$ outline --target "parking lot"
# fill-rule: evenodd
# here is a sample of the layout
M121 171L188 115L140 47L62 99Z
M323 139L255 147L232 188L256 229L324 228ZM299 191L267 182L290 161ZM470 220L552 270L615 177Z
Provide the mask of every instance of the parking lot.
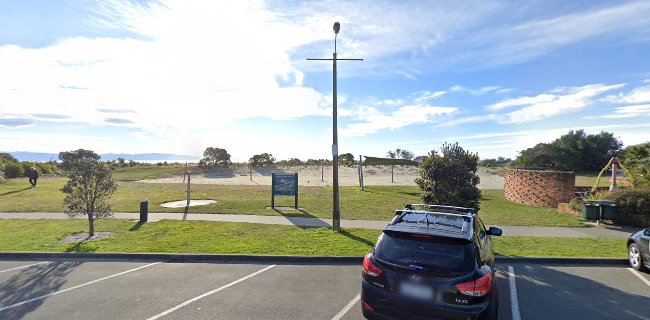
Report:
M360 265L282 265L252 264L164 263L54 261L0 261L0 319L260 319L362 319L359 298L360 284ZM650 319L650 275L638 273L622 266L520 265L500 265L497 280L500 298L500 319Z

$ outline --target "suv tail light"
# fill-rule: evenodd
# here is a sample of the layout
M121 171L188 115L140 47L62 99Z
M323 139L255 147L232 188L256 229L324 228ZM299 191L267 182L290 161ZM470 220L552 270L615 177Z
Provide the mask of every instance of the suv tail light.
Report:
M488 272L486 275L478 279L462 283L456 285L456 287L462 294L475 297L480 297L486 295L490 290L492 285L493 279L492 272Z
M370 276L376 277L380 275L381 275L382 271L375 265L374 265L370 259L371 255L373 254L369 253L364 257L363 266L363 273Z

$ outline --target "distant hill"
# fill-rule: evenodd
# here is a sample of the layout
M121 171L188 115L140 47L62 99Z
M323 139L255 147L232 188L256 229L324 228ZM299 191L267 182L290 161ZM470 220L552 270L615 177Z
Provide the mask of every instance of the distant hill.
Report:
M124 158L125 160L144 161L154 161L158 160L163 161L178 161L199 160L200 157L188 155L183 155L160 153L127 154L119 154L110 153L106 154L100 154L101 158L106 161L115 160L118 158ZM3 152L5 153L9 153L20 161L41 161L58 160L58 153L49 153L27 152Z

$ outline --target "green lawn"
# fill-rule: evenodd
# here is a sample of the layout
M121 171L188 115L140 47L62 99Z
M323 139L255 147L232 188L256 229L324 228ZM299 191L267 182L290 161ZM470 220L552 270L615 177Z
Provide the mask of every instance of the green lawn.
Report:
M360 229L348 229L336 234L327 228L302 228L291 226L282 226L236 223L222 223L191 221L165 221L143 224L121 220L108 219L96 221L96 231L112 231L116 233L114 237L98 241L84 242L73 244L63 244L58 241L71 233L87 231L87 220L0 220L0 251L5 252L27 251L36 252L133 252L243 254L289 255L319 255L342 256L347 255L360 256L369 251L379 235L381 231ZM495 250L499 255L520 256L608 257L626 257L625 241L620 239L545 238L523 237L494 237Z
M341 187L341 202L342 219L390 220L393 216L393 210L402 208L404 203L420 203L418 187L371 186L366 188L366 192L362 192L356 187ZM522 205L503 199L503 190L482 190L483 194L480 214L486 224L497 225L573 226L578 227L584 226L579 218L557 213L554 209ZM191 213L217 213L271 215L279 215L283 214L267 208L270 204L270 186L241 186L193 185L192 199L216 199L217 203L206 206L189 208ZM11 179L0 185L0 212L28 212L32 211L59 212L63 211L63 193L59 191L66 181L62 178L44 178L39 180L38 188L29 188L26 179ZM149 184L123 181L119 183L118 191L111 200L114 212L138 212L140 200L149 199L151 212L183 212L185 208L171 209L159 207L162 202L186 199L185 184ZM293 216L331 218L331 187L300 187L299 205L303 210L284 214ZM276 206L293 206L293 198L288 197L276 198Z

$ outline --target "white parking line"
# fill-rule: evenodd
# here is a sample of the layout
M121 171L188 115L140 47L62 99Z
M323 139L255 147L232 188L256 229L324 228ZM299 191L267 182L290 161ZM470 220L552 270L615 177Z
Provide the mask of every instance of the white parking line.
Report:
M342 319L345 315L360 299L360 293L350 301L337 315L332 318L332 320L338 320Z
M640 279L646 284L649 286L650 286L650 280L649 280L644 277L637 271L631 268L626 268Z
M248 275L209 292L203 294L191 299L184 302L161 313L152 317L151 317L146 320L153 320L158 319L189 304L196 301L235 285L250 278L255 276L272 268L277 265L270 265L270 266Z
M12 268L11 269L1 270L0 273L8 272L10 271L22 269L37 265L50 263L48 262L38 262L40 263L36 263L28 265Z
M508 266L508 272L510 292L510 298L512 314L512 320L521 320L521 318L518 301L516 285L514 268L512 266Z
M118 276L135 271L155 265L161 263L159 262L149 264L125 271L111 275L88 282L68 288L40 296L10 305L4 307L0 307L0 312L6 310L17 307L24 304L43 299L52 296L67 292L76 289L89 285Z

